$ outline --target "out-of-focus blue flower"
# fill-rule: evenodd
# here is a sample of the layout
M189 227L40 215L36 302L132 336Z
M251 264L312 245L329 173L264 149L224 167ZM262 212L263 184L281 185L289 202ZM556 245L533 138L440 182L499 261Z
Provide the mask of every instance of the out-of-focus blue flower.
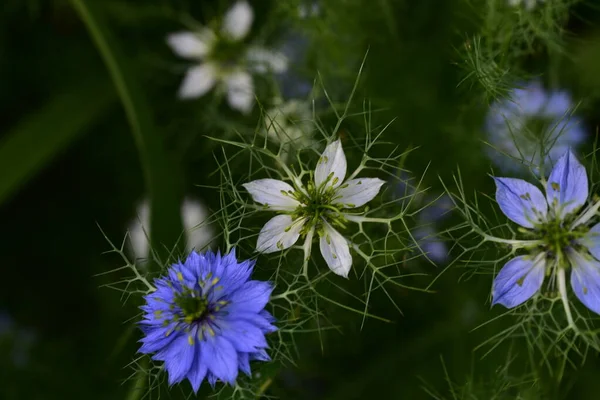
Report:
M419 213L417 220L419 227L415 230L414 235L419 242L421 248L429 259L437 263L443 263L447 261L449 255L446 243L440 239L434 227L441 223L448 215L453 206L451 199L446 194L436 199L429 196L426 197L424 203L428 205Z
M547 274L552 275L551 284L558 283L558 290L566 304L565 269L571 268L571 286L575 294L585 306L596 313L600 313L600 230L600 223L588 228L596 217L600 202L582 209L588 199L588 181L585 169L571 152L567 151L555 165L547 181L545 196L537 187L523 180L512 178L495 178L497 188L496 199L503 213L511 220L524 228L531 230L531 236L540 239L532 241L529 254L516 257L506 263L495 279L493 286L493 304L501 304L508 308L517 306L534 296L540 289Z
M0 310L0 336L7 334L11 332L14 325L14 322L11 316L6 311L2 310Z
M231 384L235 383L239 370L250 376L250 360L270 360L266 350L268 346L264 335L276 330L273 317L264 309L271 295L272 287L268 282L249 280L255 263L249 260L238 263L234 250L224 256L210 252L202 254L192 252L185 262L172 265L165 276L155 280L156 291L145 296L144 315L140 325L144 335L139 353L152 354L152 360L164 361L169 384L177 383L187 378L196 393L205 377L213 387L217 380Z
M312 82L301 75L296 66L300 65L304 65L310 40L307 36L297 31L292 31L287 33L279 49L280 52L289 60L290 68L276 76L281 92L281 96L285 99L305 98L311 93L313 86Z
M6 340L9 345L10 352L12 359L14 365L19 368L23 368L29 363L31 348L35 343L37 339L37 334L33 329L26 327L19 327L7 311L1 310L0 313L0 341Z
M538 80L527 83L523 88L512 89L508 99L496 101L491 106L486 119L485 128L488 142L492 147L486 145L486 151L493 162L505 172L516 172L530 164L536 169L541 163L541 144L545 147L544 167L548 168L558 160L562 154L570 148L575 147L585 139L585 133L580 119L570 115L573 107L570 95L565 91L560 90L546 91ZM518 163L510 157L523 160L524 164Z
M437 197L430 195L425 195L422 189L418 188L418 183L415 178L405 171L399 171L393 196L401 202L403 206L407 206L409 202L414 202L415 207L425 207L417 214L416 227L412 233L422 251L426 254L429 259L437 263L443 263L447 261L449 256L446 243L440 239L436 229L441 222L446 218L453 207L453 203L449 196L445 195Z

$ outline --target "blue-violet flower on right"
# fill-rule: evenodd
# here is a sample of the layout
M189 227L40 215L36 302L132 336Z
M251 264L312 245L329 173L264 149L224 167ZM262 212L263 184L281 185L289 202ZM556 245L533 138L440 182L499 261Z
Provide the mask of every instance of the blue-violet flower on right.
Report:
M600 223L593 224L600 208L600 201L585 206L588 199L588 180L586 170L569 149L558 161L551 172L546 184L546 196L533 184L520 179L510 178L494 178L497 186L496 199L502 211L508 218L522 227L535 240L523 241L530 254L517 256L506 263L495 278L492 291L493 300L492 304L502 304L509 309L524 303L541 290L545 276L549 277L551 289L556 285L563 302L570 323L572 323L565 280L565 271L571 268L570 283L573 291L579 300L589 309L600 315Z

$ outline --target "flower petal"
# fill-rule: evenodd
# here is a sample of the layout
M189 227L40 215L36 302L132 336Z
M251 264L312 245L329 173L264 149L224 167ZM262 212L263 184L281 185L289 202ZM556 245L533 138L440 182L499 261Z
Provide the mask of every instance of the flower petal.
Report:
M578 241L581 245L585 246L594 257L598 260L600 260L600 222L594 226L590 230L583 238Z
M494 178L497 187L496 194L496 199L502 211L509 219L522 226L528 228L533 228L534 224L542 222L545 220L547 213L547 203L543 195L539 189L533 185L521 179L509 178Z
M571 285L575 294L586 307L595 313L600 314L600 263L590 257L586 257L574 250L568 252L568 257L572 267L571 280Z
M234 347L239 352L243 352L247 353L256 351L260 349L268 347L264 333L256 326L250 322L242 320L238 320L225 324L221 321L220 326L222 330L221 335L227 339Z
M251 65L252 69L258 73L263 74L268 72L279 73L285 72L288 68L288 60L283 54L260 47L251 47L247 53L247 58Z
M244 38L250 30L254 18L252 7L245 1L238 1L231 7L224 17L222 28L222 33L230 39L237 41Z
M333 204L341 204L346 208L353 208L362 206L373 199L378 194L381 186L386 182L378 178L365 178L361 179L354 179L346 182L337 189L336 196L333 200Z
M340 140L338 139L328 145L319 159L315 172L315 183L317 187L321 187L325 183L327 187L337 187L341 185L346 175L347 164L345 155Z
M205 63L201 65L193 67L188 70L179 90L178 96L182 99L188 99L200 97L202 96L212 89L216 82L216 70L213 64L209 63Z
M281 211L293 211L302 204L292 196L295 192L293 187L285 182L278 180L266 178L252 181L242 185L250 194L257 203L267 206L270 210Z
M347 277L352 264L352 259L347 241L342 235L327 222L323 220L324 233L320 236L320 249L324 259L331 270L336 274L345 277Z
M493 298L492 305L501 304L508 308L512 308L521 304L533 296L541 287L545 273L545 258L544 254L540 254L534 260L529 256L521 256L514 258L506 263L495 278L493 285L492 294Z
M233 313L249 312L258 313L263 310L269 300L274 287L268 282L252 280L245 283L246 284L229 296L229 300L231 304L226 307L224 311Z
M204 353L203 359L206 363L211 373L216 377L222 381L230 384L234 384L238 374L238 365L237 352L231 343L226 339L218 335L214 337L209 337L206 341L202 342L202 347L201 349Z
M194 362L191 367L187 375L187 378L190 382L192 386L194 393L196 394L200 387L202 382L206 376L208 371L206 363L202 360L203 356L201 349L202 345L200 344L196 346L196 354Z
M300 235L300 232L306 221L306 218L293 220L290 215L279 215L272 218L264 225L259 234L256 250L261 253L270 253L286 249L296 243Z
M207 29L200 33L188 32L176 32L167 36L167 43L178 56L185 58L195 58L200 59L208 53L212 47L215 39L214 33Z
M194 336L194 332L189 334L183 334L171 343L164 359L165 367L168 372L168 383L171 385L182 381L189 373L196 356L196 347L193 341L189 341L189 337L190 335Z
M136 210L137 214L137 218L131 222L128 229L130 242L130 249L133 254L134 258L148 259L149 253L149 248L150 226L149 222L150 218L150 206L149 202L146 198L143 202L138 205Z
M254 92L254 88L252 78L250 74L244 71L239 71L231 73L226 79L227 95L229 106L245 114L249 113L252 109L255 97Z
M202 250L211 243L215 236L213 228L208 224L209 220L208 211L205 205L196 200L185 197L182 203L181 210L182 220L186 235L186 247L188 252L195 250L201 251Z
M577 159L569 149L558 161L554 167L548 179L546 191L548 204L554 207L559 217L563 218L568 214L576 211L585 204L588 196L588 181L586 171L584 167Z

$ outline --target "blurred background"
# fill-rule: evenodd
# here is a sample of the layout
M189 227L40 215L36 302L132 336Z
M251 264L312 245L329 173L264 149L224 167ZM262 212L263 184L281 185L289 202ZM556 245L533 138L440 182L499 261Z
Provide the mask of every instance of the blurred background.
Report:
M0 285L0 399L79 399L192 398L187 382L169 390L165 384L143 393L131 393L140 333L135 326L140 300L105 286L124 278L122 273L103 274L124 265L107 240L119 249L128 229L138 244L123 246L129 257L148 257L138 219L151 218L152 246L160 252L175 246L184 226L195 226L220 208L219 181L220 145L206 136L229 139L261 131L263 112L289 100L312 101L325 128L332 130L336 120L320 87L321 80L333 102L342 105L348 99L364 58L365 63L355 96L356 111L368 100L373 126L383 126L394 120L381 139L413 150L403 165L425 183L434 199L460 166L466 192L493 195L494 186L487 173L502 171L484 143L496 140L485 124L492 105L506 97L519 83L537 81L546 90L568 93L565 109L578 119L577 151L582 157L591 153L600 121L600 1L404 0L250 1L255 18L244 40L285 56L288 68L253 74L255 101L250 110L240 111L218 89L194 99L178 98L181 82L192 61L178 56L166 41L167 35L199 25L212 27L235 2L190 0L4 0L0 9L0 202L2 279ZM396 291L402 315L385 298L373 300L370 311L392 322L369 321L361 331L356 315L337 308L334 320L339 329L324 331L323 335L298 335L293 362L271 364L264 395L293 399L360 399L364 398L437 399L547 398L598 399L600 363L593 350L584 358L575 354L560 383L537 360L529 358L525 341L506 342L488 354L489 347L474 349L513 322L505 319L474 329L505 311L490 307L491 274L470 274L461 263L443 273L430 292ZM423 260L412 261L434 278L455 255L451 240L437 244L438 268ZM219 246L217 223L187 240ZM341 127L350 135L365 136L360 115ZM442 241L445 230L461 222L450 212L435 227ZM248 172L240 168L232 173L236 182ZM475 258L497 256L481 250ZM198 399L210 393L205 386Z

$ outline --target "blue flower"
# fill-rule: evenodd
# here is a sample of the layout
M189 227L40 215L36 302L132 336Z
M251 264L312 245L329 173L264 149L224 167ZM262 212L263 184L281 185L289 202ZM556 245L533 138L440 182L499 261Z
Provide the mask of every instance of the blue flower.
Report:
M548 168L557 161L560 156L571 147L575 147L585 139L585 133L580 119L570 115L573 107L570 95L564 90L545 91L540 82L535 80L511 91L508 99L500 100L492 104L486 118L485 127L488 142L492 147L486 145L486 152L495 164L506 172L516 172L524 168L524 164L517 163L511 157L525 161L525 166L530 164L535 168L541 164L541 145L545 145L544 166Z
M424 195L421 189L418 188L419 182L415 183L415 178L406 172L401 170L393 181L395 190L392 194L393 198L399 200L403 208L408 206L413 201L417 207L424 207L418 212L416 227L413 232L413 236L416 240L422 252L426 254L429 259L437 263L443 263L448 260L449 254L446 243L440 239L436 229L450 214L453 204L451 198L447 195L436 197L432 195Z
M501 304L506 307L511 308L521 304L539 292L546 276L550 276L550 285L558 284L558 290L567 308L567 298L565 280L565 270L571 269L570 283L574 293L585 306L596 313L600 313L600 223L590 227L600 208L600 201L583 208L588 198L588 182L586 170L569 149L556 163L546 183L546 196L535 186L523 180L511 178L494 178L497 186L496 199L502 212L511 220L527 230L530 236L538 240L529 241L529 254L518 256L508 261L495 278L493 286L493 304Z
M431 196L426 196L424 203L427 204L423 210L419 212L417 224L419 226L414 232L414 236L418 241L421 248L429 259L437 263L443 263L448 260L449 254L446 243L440 239L435 229L443 220L449 216L449 212L453 206L451 199L446 194L438 198L434 198Z
M205 377L213 387L217 380L231 384L235 383L239 370L250 376L250 360L269 361L265 334L276 330L273 317L264 309L271 295L272 287L268 282L249 280L254 265L253 261L236 262L235 250L224 256L210 252L202 254L192 252L185 262L172 265L164 276L155 280L156 291L145 296L144 315L140 325L144 335L139 353L154 354L151 359L163 361L168 374L169 384L179 383L187 377L196 393Z

